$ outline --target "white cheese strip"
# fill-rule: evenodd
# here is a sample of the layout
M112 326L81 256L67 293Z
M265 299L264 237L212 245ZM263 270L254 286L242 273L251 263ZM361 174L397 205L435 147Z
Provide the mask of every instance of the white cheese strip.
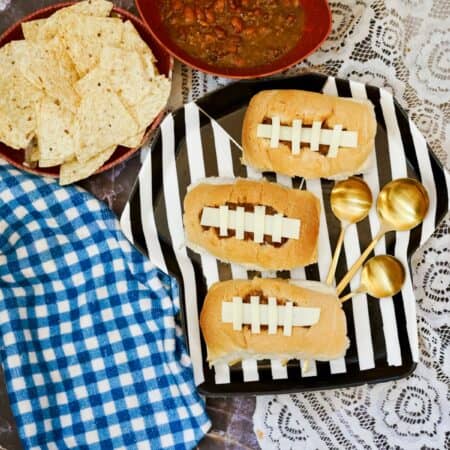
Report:
M222 236L227 236L228 234L228 213L229 211L228 206L222 204L219 208L219 235Z
M232 310L232 316L233 330L239 331L242 330L243 316L243 303L242 298L238 297L233 297ZM223 315L223 310L222 313Z
M313 121L311 132L310 150L314 151L318 151L319 149L321 130L322 123L319 121Z
M290 326L311 326L317 323L320 318L320 308L306 307L301 307L293 306L292 302L287 302L286 306L282 305L276 305L276 322L277 326L285 326L286 309L288 314L287 325ZM245 324L252 325L252 304L248 303L242 303L242 299L238 302L239 297L233 297L233 301L222 301L222 321L225 323L232 323L234 331L242 328L236 328L240 313L242 319L240 325ZM269 308L273 308L273 306L259 304L259 321L260 325L269 325Z
M342 131L342 125L338 124L340 125L335 125L333 130L332 139L328 150L327 157L334 158L338 157L337 156L338 148L339 148Z
M273 223L271 236L272 238L272 242L279 243L281 242L282 238L282 232L283 218L282 214L275 214L273 217Z
M300 152L300 146L302 134L302 121L300 120L293 120L292 125L291 147L293 155L294 154L299 154Z
M275 116L273 117L272 118L272 130L271 134L270 147L273 148L277 148L279 144L280 134L280 118L281 117Z
M283 335L286 336L291 336L292 332L293 318L293 303L291 302L286 302L285 306L284 323Z
M342 147L356 148L358 141L358 133L355 131L346 131L341 132L341 138L339 146ZM258 124L257 129L257 137L262 138L271 139L272 133L272 124ZM319 144L331 146L334 130L328 129L321 129L320 132ZM280 140L283 141L291 142L292 138L292 127L281 125L280 128ZM312 128L308 127L301 127L301 142L307 143L311 143Z
M245 208L243 207L237 207L235 214L235 237L238 239L243 240L244 238L245 224Z
M254 242L258 243L262 243L264 239L265 223L265 207L257 204L254 208Z
M244 208L235 210L228 210L228 229L236 230L236 239L244 239L244 232L250 232L254 233L254 239L256 242L255 234L259 233L257 237L263 241L263 236L261 237L261 233L272 236L279 231L273 229L278 226L276 222L280 220L274 215L265 214L265 206L256 206L254 212L245 212ZM282 217L281 237L289 239L299 239L300 235L301 221L297 219ZM202 226L219 228L221 224L220 219L220 211L218 207L204 207L202 213L200 222ZM262 223L260 219L261 212L264 212ZM255 214L258 214L258 218L255 221ZM243 223L243 231L240 225ZM257 229L257 233L255 233L255 225ZM258 210L258 208L263 208L264 210Z
M261 333L260 332L260 319L259 296L252 296L250 297L251 307L251 332L257 334Z
M299 239L300 235L300 225L301 223L299 219L289 219L283 218L282 221L282 237L290 239L290 238L295 239ZM271 217L270 218L270 223L271 227L268 229L272 230L273 228L273 224L274 220L273 216ZM294 224L291 220L296 220L295 227L295 232L294 229Z
M277 314L277 305L276 298L274 297L269 297L268 300L268 334L276 334L277 330L278 319Z

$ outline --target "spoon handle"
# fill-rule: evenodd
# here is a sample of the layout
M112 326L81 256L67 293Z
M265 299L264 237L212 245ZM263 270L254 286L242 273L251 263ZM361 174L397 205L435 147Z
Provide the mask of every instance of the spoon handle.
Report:
M383 235L385 234L387 230L383 228L381 228L378 233L373 240L366 249L361 255L344 277L339 283L336 289L338 296L342 292L349 282L350 282L369 255Z
M344 296L339 298L340 302L343 303L359 293L358 291L354 291Z
M347 226L343 225L340 232L334 253L332 260L326 280L326 284L328 285L332 285L338 261L340 255L343 242L345 233Z

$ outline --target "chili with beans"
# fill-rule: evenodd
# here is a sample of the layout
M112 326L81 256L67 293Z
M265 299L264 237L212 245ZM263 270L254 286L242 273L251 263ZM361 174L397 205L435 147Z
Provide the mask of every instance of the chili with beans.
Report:
M237 67L253 67L271 63L293 49L301 37L304 18L303 10L300 5L300 0L160 0L160 11L162 20L174 42L189 54L212 65L228 68Z

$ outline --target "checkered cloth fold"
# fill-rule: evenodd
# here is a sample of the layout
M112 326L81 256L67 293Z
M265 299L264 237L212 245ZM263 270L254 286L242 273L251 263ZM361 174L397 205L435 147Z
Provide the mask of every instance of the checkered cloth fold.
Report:
M157 269L129 243L120 230L116 218L101 202L77 188L62 188L54 181L22 173L2 162L0 168L0 354L11 405L24 448L41 449L181 449L194 447L210 426L202 401L195 389L189 358L175 320L178 290L174 280Z

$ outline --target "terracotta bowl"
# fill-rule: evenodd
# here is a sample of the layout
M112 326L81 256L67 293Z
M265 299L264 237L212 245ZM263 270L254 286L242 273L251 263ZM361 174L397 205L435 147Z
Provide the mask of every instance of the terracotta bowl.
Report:
M157 60L157 67L160 73L164 74L170 78L172 73L173 63L173 58L153 36L146 24L134 15L123 9L114 7L112 12L126 20L130 20L136 28L142 38L148 45L151 49ZM13 25L0 36L0 48L12 40L24 39L21 28L22 22L49 17L56 11L75 2L68 2L54 5L41 9L25 17ZM30 168L24 165L24 151L13 149L1 142L0 143L0 157L6 160L13 165L25 171L40 175L59 178L59 166L48 168ZM110 159L100 168L94 173L98 174L115 166L124 161L134 154L148 138L149 134L157 128L163 117L164 113L162 110L148 128L140 146L134 148L118 147Z
M169 52L177 59L194 68L204 72L223 77L238 79L255 78L274 74L282 71L297 63L315 51L330 33L332 23L330 10L326 0L301 0L300 7L304 9L305 19L303 34L295 47L281 58L269 64L248 68L225 68L212 65L191 56L182 49L171 39L165 26L162 22L159 11L159 0L136 0L136 4L140 14L149 27L154 38Z

